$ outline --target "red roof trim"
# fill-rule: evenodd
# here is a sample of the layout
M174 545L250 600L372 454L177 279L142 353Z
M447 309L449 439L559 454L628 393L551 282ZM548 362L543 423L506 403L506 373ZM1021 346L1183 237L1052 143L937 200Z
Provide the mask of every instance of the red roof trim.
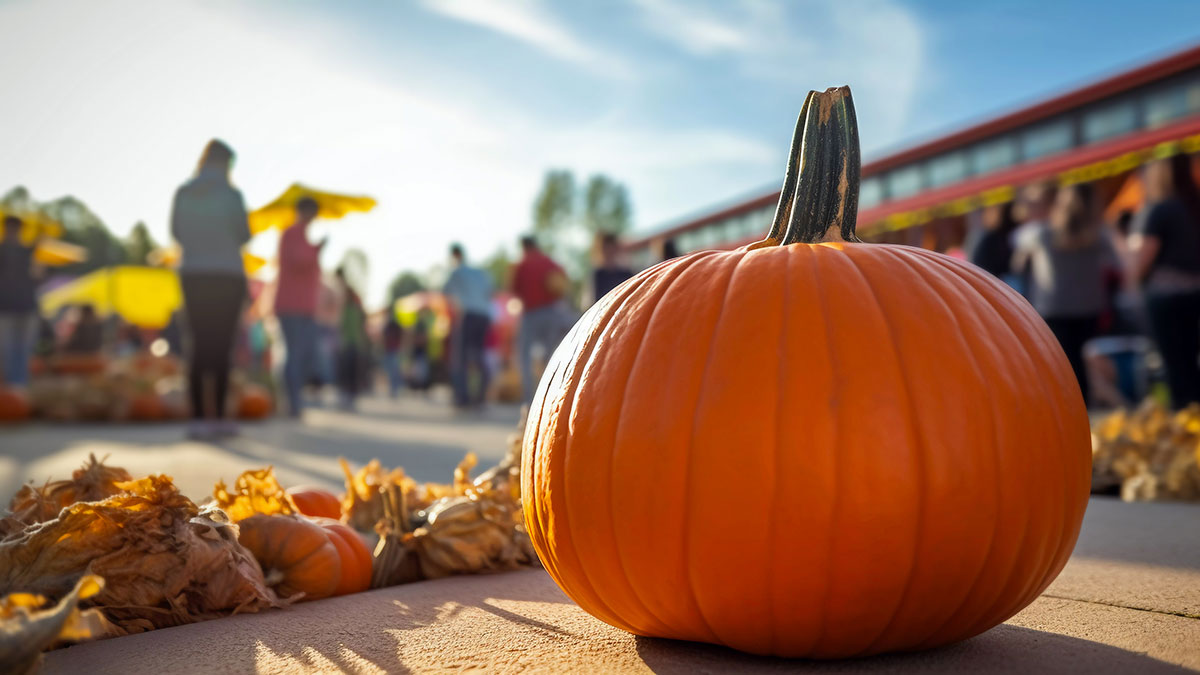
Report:
M1159 80L1200 65L1200 44L1167 57L1118 74L1042 102L952 133L865 164L861 169L864 176L876 173L1010 130L1035 121L1042 120L1092 102Z
M961 198L976 195L993 188L1008 185L1020 185L1051 177L1071 169L1200 133L1200 117L1193 117L1158 129L1139 132L1103 143L1079 148L1037 162L1025 164L937 189L923 192L913 197L894 201L858 212L858 225L863 228L881 221L891 215L936 206ZM625 246L626 250L632 250L729 217L777 203L779 192L775 191L651 236L630 242ZM736 244L750 243L754 239Z
M1014 112L967 128L865 164L861 170L865 176L986 137L1036 120L1045 118L1135 87L1158 80L1200 65L1200 45L1191 48ZM625 249L634 249L654 241L661 241L702 226L738 214L775 204L780 192L776 190L628 243ZM958 188L971 182L991 180L994 176L986 176L953 187ZM1059 157L1071 157L1077 152L1106 146L1091 146ZM1028 169L1038 165L1024 165L1019 169ZM890 202L886 207L890 209L894 205Z
M1140 132L1104 143L1083 147L1037 162L1025 164L942 188L927 191L906 199L893 201L860 212L858 218L859 227L863 227L878 222L891 215L930 207L977 194L990 189L1007 185L1016 186L1052 177L1070 169L1151 147L1160 143L1177 140L1200 132L1200 117L1195 117L1158 129Z

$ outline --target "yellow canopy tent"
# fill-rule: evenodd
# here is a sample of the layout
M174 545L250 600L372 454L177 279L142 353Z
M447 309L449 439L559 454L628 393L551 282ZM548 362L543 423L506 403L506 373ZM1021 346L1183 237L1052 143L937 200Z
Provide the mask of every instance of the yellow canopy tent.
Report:
M163 328L170 322L171 315L181 306L182 296L177 276L173 270L149 267L119 266L95 271L43 295L40 303L43 314L51 314L68 305L91 304L101 317L115 313L129 323L146 328Z
M295 217L295 205L304 197L311 197L318 203L318 218L339 219L352 212L368 212L376 206L376 200L370 197L345 195L316 190L295 182L275 200L249 214L249 226L252 234L257 234L273 227L283 230L293 224Z
M34 258L36 262L48 266L59 266L82 262L88 259L87 249L55 239L43 239L34 250Z
M24 243L29 244L36 240L39 236L55 239L60 238L64 232L63 225L41 214L32 211L20 212L7 212L0 208L0 221L10 215L20 218L22 222L20 237Z
M177 244L152 250L147 261L156 266L175 268L179 265L181 258L181 251ZM244 268L247 276L253 276L267 264L267 260L259 256L243 251L242 256Z

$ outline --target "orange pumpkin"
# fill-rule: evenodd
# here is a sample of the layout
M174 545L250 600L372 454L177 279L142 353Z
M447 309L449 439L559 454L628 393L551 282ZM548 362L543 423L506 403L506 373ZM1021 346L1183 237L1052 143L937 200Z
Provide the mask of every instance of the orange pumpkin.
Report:
M0 423L18 422L27 420L31 414L31 406L25 393L17 389L0 386Z
M334 519L318 517L311 520L324 528L330 540L338 550L342 566L339 582L333 594L341 595L366 591L370 586L372 576L373 556L361 536L349 527Z
M341 501L339 497L328 491L317 487L304 486L290 488L286 491L300 512L305 515L315 517L322 517L337 520L341 518Z
M290 598L302 593L304 601L331 596L339 588L342 572L342 555L324 528L303 517L290 515L259 515L247 517L238 523L240 529L239 542L252 553L263 569L266 582L281 598Z
M1018 294L974 266L923 249L859 242L855 232L859 163L857 132L848 88L810 94L801 115L774 224L766 240L737 250L701 252L664 262L622 284L588 311L557 349L538 387L523 442L522 493L527 529L545 567L568 596L599 619L641 635L714 642L754 653L825 658L932 647L971 637L1005 620L1033 601L1063 568L1076 540L1089 493L1090 441L1085 405L1067 360L1047 326Z
M167 415L167 409L160 397L152 392L144 392L134 395L129 402L128 415L130 419L138 421L159 421L165 419Z
M270 394L264 387L256 384L248 384L243 387L238 402L237 416L242 419L263 419L270 414L273 406Z

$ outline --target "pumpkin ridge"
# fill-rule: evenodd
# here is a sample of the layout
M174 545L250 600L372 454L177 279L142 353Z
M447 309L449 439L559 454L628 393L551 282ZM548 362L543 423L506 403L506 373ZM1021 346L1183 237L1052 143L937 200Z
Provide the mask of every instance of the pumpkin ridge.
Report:
M597 347L609 333L616 317L626 306L635 293L655 280L662 290L652 289L650 292L656 307L673 280L696 261L707 256L699 256L695 259L687 258L641 278L637 286L613 301L602 321L595 325L596 329L585 343L579 354L572 363L573 381L588 372L598 351ZM617 550L615 569L620 572L619 578L624 581L628 596L645 617L650 619L651 626L638 629L644 632L665 632L666 623L643 602L628 576L619 554L619 544L614 530L612 538ZM579 409L578 404L583 387L576 384L569 395L570 405L558 414L570 417ZM570 435L563 446L564 462L564 473L571 456L573 434ZM596 586L586 566L582 562L578 567L588 582ZM609 489L601 492L612 492L611 456L607 459L609 466ZM611 515L612 501L610 494L608 508ZM624 613L613 612L613 614L624 618ZM602 566L610 567L611 563L605 562ZM634 350L640 350L640 341ZM562 491L566 492L565 480Z
M586 325L594 329L580 340L569 335L559 347L569 344L575 346L576 351L568 358L561 359L552 378L544 381L548 391L555 378L567 376L566 372L577 375L599 343L599 337L608 326L617 310L638 290L651 281L661 279L662 271L639 278L623 292L595 311L598 319L588 322L582 320L576 324L576 328ZM576 581L586 584L586 588L579 589L591 594L613 625L635 632L621 614L615 611L596 589L596 585L584 566L576 540L572 534L569 550L575 558L575 566L582 574L582 578ZM557 401L557 408L551 410L551 418L555 420L555 424L569 423L579 385L572 376L572 390ZM570 511L565 478L561 478L559 488L564 507L558 517L563 520L562 530L570 531ZM561 454L561 475L566 477L570 456L570 434ZM543 396L540 407L545 411L545 400ZM662 267L669 271L674 265ZM546 442L553 442L553 437Z
M1062 515L1055 519L1058 527L1054 536L1049 539L1054 551L1043 563L1046 567L1040 578L1032 578L1028 580L1024 590L1016 596L1015 609L997 613L1006 615L1001 620L1006 619L1022 609L1035 599L1049 584L1062 568L1077 539L1078 530L1072 538L1063 537L1063 531L1066 526L1063 516L1074 512L1064 497L1054 500L1055 510ZM1045 352L1026 352L1027 356L1036 373L1049 371L1061 389L1065 383L1069 392L1073 389L1060 372L1056 373L1055 365L1037 357ZM1055 411L1050 416L1054 422L1060 447L1071 447L1070 439L1064 427L1064 411L1056 397L1049 396ZM1058 453L1049 453L1058 470L1058 481L1052 482L1052 486L1069 484L1065 463ZM1040 337L1044 345L1049 344L1051 337L1048 330L1042 331L1026 317L1021 317L1030 334ZM1045 392L1047 385L1042 377L1034 377ZM966 278L966 272L974 272L968 269L959 271L959 278ZM942 263L946 267L958 271L958 267Z
M685 558L684 579L701 623L709 633L725 644L730 644L727 640L722 639L706 616L694 583L690 564L694 556L690 555L691 541L689 524L691 520L690 514L692 507L691 490L693 462L689 461L683 474L684 498L682 512L685 520L681 525L682 548ZM691 415L692 423L688 438L686 456L690 457L693 453L699 407L703 399L704 382L713 357L715 336L720 324L728 297L732 277L746 257L746 252L742 252L724 279L724 290L721 304L709 333L709 347L697 381L700 383Z
M650 617L660 624L656 632L666 634L668 623L641 598L629 575L628 567L625 561L620 541L615 530L616 517L614 512L616 487L612 467L613 459L610 452L609 463L609 485L607 491L610 522L614 523L612 539L615 545L617 566L632 596ZM715 252L706 252L683 260L659 273L662 283L661 291L651 298L653 305L649 310L649 316L642 327L643 336L648 331L672 284L689 269L702 260L712 257ZM625 375L625 381L619 391L627 391L640 358L645 353L642 349L643 342L639 340ZM620 434L627 396L623 396L619 405L610 443L614 446ZM594 348L584 369L585 373L597 352ZM614 315L610 316L604 327L606 331L612 326ZM577 401L581 389L577 387L573 395ZM622 309L631 296L627 294L622 303ZM570 449L570 439L566 447L568 454Z
M867 296L874 305L884 328L884 341L889 347L899 375L900 389L904 394L904 407L907 411L909 439L913 445L914 469L912 473L917 479L916 493L917 502L913 549L904 584L888 621L884 622L880 631L859 653L871 653L871 647L886 634L904 607L905 601L911 588L922 546L921 542L927 534L928 502L925 496L926 468L929 462L924 437L919 420L920 412L914 402L914 397L909 384L909 372L896 344L897 331L894 322L871 281L850 252L854 247L847 247L843 256L847 263L846 267L852 269L861 280Z
M965 281L977 295L984 299L990 312L1013 338L1019 339L1018 332L1005 314L997 309L991 297L985 290L995 289L995 285L986 283L976 285L975 281L987 281L977 278L973 279L968 275L969 269L961 269L957 266L948 265L943 261L930 256L921 255L920 257L930 260L943 269L950 271L961 280ZM978 613L977 623L981 624L983 619L995 614L1000 597L1004 597L1004 593L1017 566L1015 560L1013 566L1006 576L1005 583L998 587L997 596L990 601L984 611ZM1042 368L1027 355L1016 363L1023 363L1024 379L1037 381L1044 394L1047 393L1045 382L1037 375ZM1022 317L1018 325L1025 328L1027 333L1036 326L1027 317ZM1015 554L1018 558L1029 535L1027 525ZM1026 606L1034 598L1014 605L1017 609L1006 612L1010 616ZM977 634L980 630L974 627L969 635ZM977 307L976 311L980 313L984 311L984 307ZM1060 442L1064 440L1061 435L1055 434ZM1047 446L1054 445L1047 442ZM1028 515L1025 520L1028 524Z
M891 246L878 248L909 270L914 278L920 281L929 291L931 296L937 300L953 320L957 330L955 334L956 342L965 355L988 402L988 407L993 416L988 418L991 438L992 474L999 474L1002 461L1000 430L996 423L998 408L992 387L987 386L985 371L975 351L965 338L969 331L957 309L958 304L949 302L928 280L921 272L932 268L922 257L911 257ZM969 584L965 586L963 595L957 606L945 614L946 618L919 643L926 643L939 634L962 609L970 598L972 589L976 588L987 566L988 560L995 545L997 529L1002 515L1001 510L1004 502L1002 482L995 475L991 482L993 486L993 502L996 514L992 522L992 530L978 568ZM959 301L967 299L962 289L955 288L954 292ZM891 629L891 625L870 648L876 648ZM906 590L902 604L906 604L911 600L908 591L912 588ZM985 327L987 322L978 320ZM980 294L972 287L973 293Z
M771 608L772 620L768 622L769 634L769 642L772 652L779 653L779 636L776 625L783 623L775 601L777 596L770 591L777 587L775 570L776 566L771 563L777 555L780 521L777 508L768 511L768 545L766 577L768 581L764 589L767 596L766 605ZM784 400L783 373L786 368L780 362L775 369L776 377L776 395L774 415L775 437L775 448L772 457L772 492L768 502L773 504L784 491L783 480L780 469L783 463L780 458L783 448L783 420ZM790 302L792 281L791 268L792 254L790 250L783 255L783 289L780 312L782 317L777 345L778 357L781 362L787 359L787 324L786 319Z
M1015 614L1029 604L1034 598L1029 597L1028 582L1025 590L1018 594L1006 592L1013 583L1013 578L1020 566L1020 555L1016 555L997 598L993 600L987 609L980 613L980 618L970 625L969 629L963 633L967 637L978 634L982 630L979 626L989 626L996 622L992 618L1003 614L1005 619ZM952 265L931 256L927 256L969 283L978 291L978 286L972 270L964 266ZM995 307L993 300L985 293L978 293L986 300L991 308L1006 326L1015 339L1020 337L1008 316ZM1023 360L1028 364L1028 368L1039 387L1045 391L1047 385L1042 378L1037 376L1042 364L1035 362L1029 351L1025 352ZM1024 549L1030 534L1032 517L1027 516L1021 539L1016 550L1020 551ZM1061 431L1061 422L1057 413L1048 416L1055 419L1055 427L1060 430L1057 435L1061 445L1067 440ZM1036 330L1027 330L1028 336L1038 338L1046 345L1045 337ZM1017 318L1026 329L1036 328L1027 318L1018 316ZM1050 561L1042 560L1039 566L1047 566L1053 569L1052 557ZM1056 508L1063 500L1055 500L1056 510L1066 511L1065 504L1060 508ZM1038 579L1043 579L1049 575L1044 572ZM1038 474L1044 474L1039 470ZM1059 545L1065 545L1064 541ZM1002 602L1007 598L1007 602Z
M832 585L830 581L833 571L832 552L836 544L836 527L840 517L841 496L844 491L844 470L839 465L841 461L836 442L839 426L836 422L830 427L834 436L829 445L834 449L831 453L834 476L834 488L829 518L828 539L825 546L826 556L824 591L821 606L819 628L813 640L802 652L807 653L815 652L824 639L831 614ZM814 294L820 304L822 317L828 316L828 302L821 278L820 266L817 260L816 247L810 245L808 258L814 284ZM823 321L822 326L825 333L828 350L827 357L835 374L838 370L838 354L835 339L828 321ZM834 377L831 382L830 397L840 397L844 388L839 378Z

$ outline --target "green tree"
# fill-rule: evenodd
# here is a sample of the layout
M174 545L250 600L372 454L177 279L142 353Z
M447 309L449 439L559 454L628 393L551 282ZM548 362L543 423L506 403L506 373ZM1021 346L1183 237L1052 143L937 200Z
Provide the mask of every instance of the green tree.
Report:
M632 211L626 187L602 174L597 174L590 177L584 191L584 205L583 221L590 235L609 233L619 235L625 234L630 228Z
M389 301L393 303L400 298L415 292L426 290L426 285L419 275L411 271L406 270L399 273L393 280L389 286Z
M509 286L511 269L513 261L506 248L500 247L494 253L483 262L482 267L490 276L495 289L504 289Z
M546 173L542 187L535 200L533 208L533 231L539 242L546 250L551 251L557 248L565 233L575 220L576 204L576 193L574 177L570 170L554 169Z
M132 229L123 246L126 262L135 265L146 265L150 253L158 248L158 244L154 240L144 222L139 221Z

